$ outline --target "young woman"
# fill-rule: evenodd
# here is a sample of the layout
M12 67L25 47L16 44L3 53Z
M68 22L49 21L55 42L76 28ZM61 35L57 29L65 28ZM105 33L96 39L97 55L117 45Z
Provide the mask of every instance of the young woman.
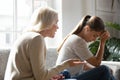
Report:
M58 73L64 69L69 67L74 66L81 64L84 64L79 60L75 59L71 59L67 60L59 65L51 68L50 69L46 69L45 67L46 51L46 47L45 43L44 38L47 37L53 38L58 28L57 21L58 23L58 15L56 11L50 8L46 7L44 8L40 8L36 9L32 16L31 21L31 23L33 24L29 25L33 27L27 27L30 28L29 30L21 35L20 38L17 39L11 50L9 57L5 74L4 80L45 80L54 79L58 79L62 78L61 75L57 75Z
M58 56L56 64L57 65L64 61L68 59L72 59L74 58L79 59L86 62L86 64L81 65L69 68L68 67L66 72L66 70L61 73L68 76L65 77L70 77L71 74L72 78L74 78L78 80L114 80L114 78L110 72L110 70L107 66L101 65L100 64L102 60L103 56L105 43L106 41L110 36L109 32L105 30L104 22L99 17L95 16L90 16L88 15L84 17L83 18L71 33L66 36L62 43L58 48ZM100 42L98 50L95 56L90 52L87 46L87 43L93 41L95 41L98 37L100 38ZM70 73L70 74L68 73L69 71Z

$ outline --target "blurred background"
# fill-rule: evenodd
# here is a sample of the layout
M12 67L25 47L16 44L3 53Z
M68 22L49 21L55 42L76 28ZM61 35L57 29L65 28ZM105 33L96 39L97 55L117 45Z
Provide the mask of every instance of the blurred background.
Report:
M104 21L105 22L110 22L120 24L120 0L0 0L0 49L3 49L10 48L15 41L21 34L25 27L28 27L31 15L36 8L42 6L48 6L53 8L57 10L59 14L59 24L58 22L59 28L54 39L52 39L46 38L47 46L47 48L56 48L63 38L74 28L81 19L84 16L88 14L89 15L95 15L101 17ZM120 33L118 30L111 28L107 27L107 28L110 32L112 37L115 37L113 36L120 38Z

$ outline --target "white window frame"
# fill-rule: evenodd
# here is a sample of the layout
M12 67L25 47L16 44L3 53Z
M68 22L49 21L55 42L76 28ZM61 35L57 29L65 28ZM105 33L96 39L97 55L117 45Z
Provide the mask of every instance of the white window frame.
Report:
M61 8L60 10L61 6L55 7L57 5L58 5L59 2L60 4L61 0L56 0L58 1L54 0L55 3L57 3L55 6L54 4L54 9L58 9L58 13L60 13L59 16L59 20L60 18L58 25L60 26L57 34L56 35L57 38L60 38L58 39L54 38L55 39L50 40L52 39L46 39L46 40L47 45L48 43L47 48L56 48L60 41L61 41L62 37L62 29L61 24L62 26L61 21L62 23L62 17L60 16L62 16L61 12ZM10 38L14 38L12 40L12 42L11 44L15 44L14 43L17 38L17 33L20 33L22 31L17 31L18 21L18 17L17 13L18 15L17 2L19 0L13 0L13 6L14 4L13 9L13 24L12 31L6 31L2 32L4 33L8 32L13 34L13 37ZM32 12L33 12L35 8L34 9L35 3L34 5L35 1L35 0L28 0L31 1L31 13L30 14L32 14ZM0 49L3 48L9 48L13 45L8 45L10 46L1 46ZM51 43L54 42L56 41L55 45L53 46L52 47ZM42 1L48 1L46 0L41 0ZM40 0L36 0L36 1L40 1ZM52 0L50 1L52 2L54 1Z

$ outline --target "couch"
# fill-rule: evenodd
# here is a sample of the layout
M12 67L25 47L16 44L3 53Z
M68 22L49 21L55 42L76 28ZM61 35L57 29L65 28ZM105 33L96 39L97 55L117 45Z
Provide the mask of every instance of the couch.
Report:
M11 49L0 49L0 80L3 80L4 79L4 75L5 71L8 58L10 50ZM57 54L56 49L47 49L47 59L46 64L47 68L49 68L55 65L55 62L57 58ZM118 62L106 61L102 61L102 64L107 65L113 69L113 73L116 79L119 80L120 80L120 63Z

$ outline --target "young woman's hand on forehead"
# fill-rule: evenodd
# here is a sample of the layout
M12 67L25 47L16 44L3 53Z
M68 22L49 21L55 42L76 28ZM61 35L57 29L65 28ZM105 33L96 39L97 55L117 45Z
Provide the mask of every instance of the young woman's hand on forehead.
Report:
M110 35L111 34L107 31L104 31L100 36L101 41L104 42L108 39L109 39Z

